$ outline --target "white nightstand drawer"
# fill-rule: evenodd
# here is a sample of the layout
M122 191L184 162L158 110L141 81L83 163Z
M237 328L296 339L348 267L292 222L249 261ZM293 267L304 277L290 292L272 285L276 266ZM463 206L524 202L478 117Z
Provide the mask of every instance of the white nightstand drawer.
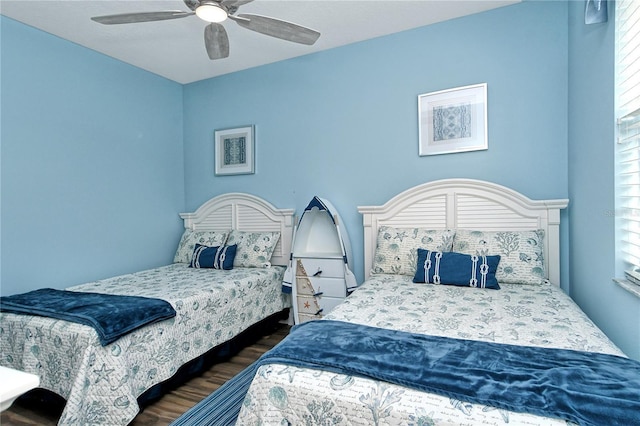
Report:
M320 315L323 313L321 305L319 303L318 299L312 296L297 296L297 304L298 312L301 313L313 315Z
M304 258L298 258L297 261L298 268L297 269L297 275L301 276L306 275L310 277L327 277L340 278L344 277L344 261L340 259Z
M320 315L313 315L300 313L298 316L299 318L298 323L302 323L307 322L313 320L318 320L322 319L322 316Z
M321 315L324 316L326 315L333 310L333 309L344 301L344 298L343 298L342 298L321 297L320 299L319 297L319 302L320 306L322 309Z
M342 298L346 297L346 287L345 280L341 278L322 278L306 277L296 276L296 290L298 295L312 296L316 296L320 295L332 297L338 297Z
M296 301L297 305L297 310L299 314L313 315L314 316L321 317L327 314L343 301L344 299L340 298L303 296L298 296Z

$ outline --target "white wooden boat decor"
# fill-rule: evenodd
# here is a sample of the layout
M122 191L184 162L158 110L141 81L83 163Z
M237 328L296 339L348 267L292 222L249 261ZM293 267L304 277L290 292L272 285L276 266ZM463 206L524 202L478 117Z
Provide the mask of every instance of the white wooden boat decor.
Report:
M348 234L336 209L329 201L315 196L304 210L294 234L290 264L283 283L283 291L292 293L294 322L299 323L314 319L318 319L327 314L347 296L349 289L357 287L357 283L350 266L352 259L351 247Z

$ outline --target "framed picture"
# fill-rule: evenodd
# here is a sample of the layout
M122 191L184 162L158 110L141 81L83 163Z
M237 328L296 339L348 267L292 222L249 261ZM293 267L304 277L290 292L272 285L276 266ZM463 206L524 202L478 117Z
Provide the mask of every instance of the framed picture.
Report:
M214 157L215 171L215 175L227 175L252 174L255 172L254 161L255 148L254 139L254 126L246 126L237 128L217 130L215 132L215 152Z
M418 96L419 127L419 155L423 156L488 149L487 134L487 84L485 83L423 94Z

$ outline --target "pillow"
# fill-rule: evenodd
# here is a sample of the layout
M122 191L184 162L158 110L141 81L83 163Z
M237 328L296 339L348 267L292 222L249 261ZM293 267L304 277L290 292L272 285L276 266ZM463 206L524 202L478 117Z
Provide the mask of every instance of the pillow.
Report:
M446 252L451 251L453 239L455 232L450 230L431 230L423 228L395 228L387 226L381 226L378 231L375 256L373 260L372 273L407 275L413 276L416 272L417 258L417 249L421 248L429 250Z
M280 232L248 232L232 230L228 239L227 244L237 244L237 251L233 266L236 267L269 267L272 254L280 237Z
M192 259L189 266L193 268L208 268L230 270L233 268L234 259L236 254L237 247L236 245L226 246L210 247L198 244L195 244L195 248L193 254Z
M188 229L186 229L183 234L174 257L174 263L190 263L196 243L211 247L224 245L228 235L228 232L211 231L195 231Z
M458 229L454 238L453 251L467 254L486 255L501 255L501 260L496 276L500 283L542 284L545 279L545 268L543 255L544 230L518 231L476 231Z
M416 273L412 282L417 283L430 283L448 285L464 286L480 288L500 289L496 276L496 272L500 259L500 255L490 256L471 255L452 252L442 252L418 249L418 260Z

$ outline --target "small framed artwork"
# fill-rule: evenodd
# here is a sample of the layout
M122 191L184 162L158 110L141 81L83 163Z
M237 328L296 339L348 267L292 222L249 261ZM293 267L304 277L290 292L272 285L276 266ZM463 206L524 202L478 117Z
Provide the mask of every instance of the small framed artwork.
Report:
M216 130L214 138L215 148L214 160L215 168L215 175L226 175L253 174L255 171L255 161L254 156L255 152L254 131L254 126L245 126L236 128Z
M419 129L419 155L423 156L462 152L488 149L487 134L487 84L484 83L423 94L418 96Z

